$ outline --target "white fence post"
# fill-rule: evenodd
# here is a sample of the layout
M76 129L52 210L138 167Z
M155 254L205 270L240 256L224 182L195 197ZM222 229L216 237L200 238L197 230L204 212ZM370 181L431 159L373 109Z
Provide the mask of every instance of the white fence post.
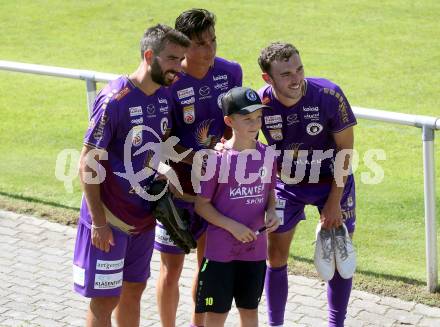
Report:
M94 80L90 79L86 79L87 98L88 112L88 113L89 120L92 114L93 106L96 95L96 83Z
M438 272L437 249L436 207L435 186L435 172L434 149L434 141L435 135L433 129L423 125L422 131L423 147L424 179L424 185L425 223L426 249L427 289L428 287L429 292L435 292L438 285Z

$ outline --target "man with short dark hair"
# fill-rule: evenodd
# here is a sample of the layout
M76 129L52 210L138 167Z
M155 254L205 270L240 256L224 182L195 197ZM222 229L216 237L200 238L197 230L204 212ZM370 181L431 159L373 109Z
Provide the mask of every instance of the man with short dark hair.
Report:
M355 192L354 179L350 169L351 153L354 141L353 130L356 120L348 102L341 89L331 81L320 78L304 78L304 70L298 50L292 44L276 42L263 49L258 60L264 81L268 84L258 91L263 103L271 107L263 110L263 132L269 145L275 145L282 155L278 157L279 178L276 185L277 211L281 219L281 224L277 230L269 235L268 250L268 268L266 274L266 296L268 308L269 324L273 326L283 326L288 287L287 274L287 262L291 243L297 223L305 218L304 205L315 205L320 213L320 223L317 228L317 241L315 255L315 264L321 277L328 282L329 327L343 327L351 290L352 278L355 266L354 252L349 234L354 232L355 224ZM293 165L284 169L282 165L290 161Z
M111 314L115 308L117 326L139 326L141 297L150 274L150 262L153 249L155 220L151 213L151 206L145 199L154 174L135 185L125 175L142 171L147 167L154 168L149 151L134 155L136 151L149 142L159 143L167 137L171 123L169 115L173 108L173 104L168 92L163 86L170 85L181 69L181 63L190 40L181 33L165 25L157 25L146 30L141 42L141 62L137 70L129 76L122 76L111 82L97 95L80 159L80 178L84 191L79 221L73 261L74 281L74 289L83 296L91 298L86 324L88 326L111 326Z
M221 108L221 98L230 89L236 86L241 86L242 80L242 72L240 64L216 57L216 51L215 18L214 14L204 9L191 9L180 14L175 23L175 28L190 38L191 44L185 54L185 59L182 63L183 70L170 88L175 107L173 114L173 126L171 134L176 136L181 140L176 147L180 153L191 148L193 151L186 158L184 163L173 165L185 193L174 202L179 207L187 209L191 214L191 230L197 242L197 251L198 265L195 270L195 280L204 254L206 221L194 213L194 203L195 195L191 182L191 168L194 152L201 149L212 148L224 136L228 135ZM162 225L158 224L156 228L155 248L161 252L161 265L157 288L157 295L162 327L175 327L176 314L179 298L179 288L178 283L183 266L184 258L184 252L172 242L166 230ZM192 326L204 326L204 314L195 314L192 318ZM195 297L195 285L193 285L193 301Z

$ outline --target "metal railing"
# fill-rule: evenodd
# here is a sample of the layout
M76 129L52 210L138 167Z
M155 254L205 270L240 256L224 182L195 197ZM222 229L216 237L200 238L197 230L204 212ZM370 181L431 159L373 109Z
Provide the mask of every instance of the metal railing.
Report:
M440 118L426 116L405 114L374 109L370 109L353 106L352 108L356 117L363 119L378 121L400 125L406 125L421 128L422 132L424 173L424 195L425 217L426 253L427 287L430 292L435 292L438 285L437 231L436 226L435 171L435 157L434 148L435 130L440 130ZM85 80L86 84L87 102L90 117L94 99L96 96L96 82L107 82L118 77L118 75L84 70L80 70L15 62L7 61L0 61L0 70L68 78Z

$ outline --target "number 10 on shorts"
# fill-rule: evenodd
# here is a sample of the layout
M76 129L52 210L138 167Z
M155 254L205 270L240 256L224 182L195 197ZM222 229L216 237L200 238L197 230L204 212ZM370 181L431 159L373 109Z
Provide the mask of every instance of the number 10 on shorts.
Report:
M214 301L213 298L214 297L209 297L205 298L205 305L208 306L212 306Z

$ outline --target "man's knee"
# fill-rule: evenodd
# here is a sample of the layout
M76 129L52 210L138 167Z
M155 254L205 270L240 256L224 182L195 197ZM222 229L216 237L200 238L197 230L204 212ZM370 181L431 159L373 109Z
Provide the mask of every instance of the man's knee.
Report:
M180 277L183 267L184 259L184 255L164 254L163 252L161 255L161 260L160 271L161 279L163 279L166 284L172 284L177 283Z
M97 298L92 298L90 302L90 310L95 317L99 319L105 318L107 316L111 316L112 311L115 309L119 301L119 297L95 297Z
M268 251L268 261L270 267L280 267L286 265L288 260L290 250L290 246L294 233L295 229L290 230L284 233L273 233L269 234Z
M146 282L141 283L137 282L123 282L123 286L121 296L124 300L124 301L139 302L140 302L143 293L146 287Z

